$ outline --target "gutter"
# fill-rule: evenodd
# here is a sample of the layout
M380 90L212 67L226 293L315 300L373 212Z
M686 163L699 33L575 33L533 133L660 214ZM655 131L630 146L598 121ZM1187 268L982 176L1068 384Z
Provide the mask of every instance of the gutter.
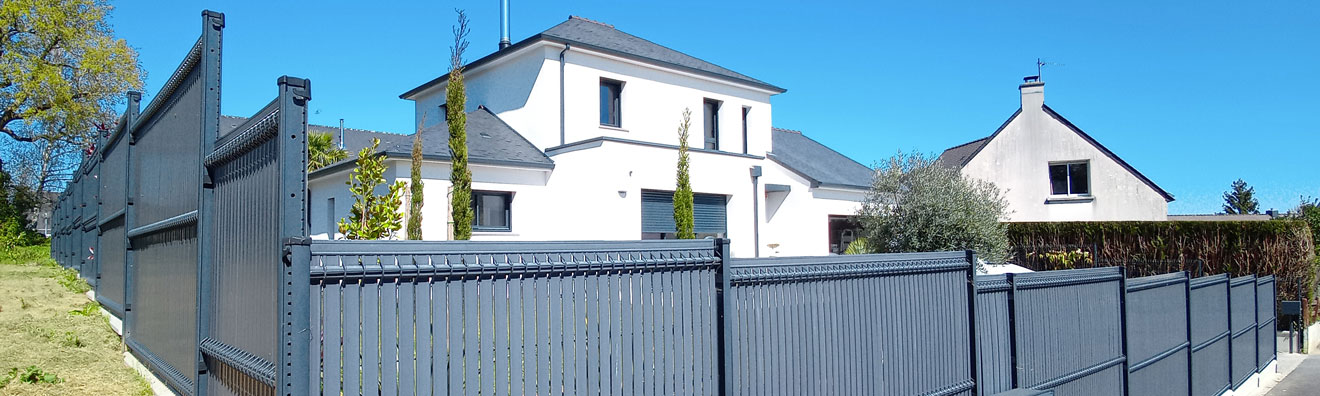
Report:
M571 44L564 43L564 49L560 51L558 59L559 63L559 109L560 139L560 146L564 145L566 141L565 112L565 53L571 49Z

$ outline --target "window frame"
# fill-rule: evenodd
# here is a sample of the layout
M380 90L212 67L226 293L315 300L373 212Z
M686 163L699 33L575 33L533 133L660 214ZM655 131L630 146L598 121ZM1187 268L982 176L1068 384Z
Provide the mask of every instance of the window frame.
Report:
M613 123L603 122L600 123L601 126L617 128L622 128L622 93L625 83L622 81L601 77L599 87L603 90L607 85L615 87L613 91L614 95L610 104L609 108L612 112L612 119ZM600 114L603 120L607 114ZM600 97L602 103L606 98Z
M473 212L472 221L472 230L483 232L512 232L512 202L514 193L509 191L477 190L472 190L471 197L470 206ZM479 224L481 204L482 200L480 198L485 196L499 196L504 198L504 216L506 226L485 226Z
M751 106L742 106L742 154L749 154L749 146L748 142L749 132L749 115L751 110Z
M1048 163L1047 168L1048 189L1050 197L1076 197L1080 198L1093 197L1094 187L1092 180L1092 173L1090 167L1090 160L1072 160L1068 161L1052 161ZM1084 165L1086 168L1086 181L1087 191L1084 193L1073 193L1073 176L1072 167L1076 165ZM1049 169L1055 166L1064 166L1066 185L1066 193L1062 194L1058 194L1054 192L1054 182L1053 177Z
M703 149L718 151L720 150L719 145L720 136L719 123L720 110L722 106L723 102L719 100L708 98L703 98ZM711 111L711 115L706 114L707 109ZM713 136L707 137L707 132L708 132Z

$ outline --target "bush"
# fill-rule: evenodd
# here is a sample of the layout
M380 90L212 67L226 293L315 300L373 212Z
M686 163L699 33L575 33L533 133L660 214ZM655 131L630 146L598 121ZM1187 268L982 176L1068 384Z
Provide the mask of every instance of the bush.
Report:
M1314 290L1317 269L1311 229L1304 222L1292 220L1268 221L1171 222L1163 221L1036 223L1008 223L1008 237L1015 253L1014 262L1034 270L1045 270L1070 268L1059 264L1068 261L1075 267L1121 265L1127 267L1130 277L1182 270L1190 271L1193 276L1225 273L1234 276L1252 275L1261 276L1273 275L1277 277L1279 296L1283 299L1295 299L1298 285L1310 285L1309 289ZM1094 256L1076 253L1094 249Z

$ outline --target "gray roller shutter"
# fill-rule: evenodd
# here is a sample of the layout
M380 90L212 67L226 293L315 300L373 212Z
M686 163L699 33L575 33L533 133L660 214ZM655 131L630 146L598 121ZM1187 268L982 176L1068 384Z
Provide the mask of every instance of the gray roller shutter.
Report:
M673 216L673 191L642 190L642 232L669 233L677 232ZM727 229L727 197L723 195L694 193L694 233L725 233Z

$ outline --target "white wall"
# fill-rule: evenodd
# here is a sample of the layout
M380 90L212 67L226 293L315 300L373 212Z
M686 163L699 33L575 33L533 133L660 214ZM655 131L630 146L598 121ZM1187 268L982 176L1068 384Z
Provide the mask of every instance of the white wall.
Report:
M1022 111L962 169L963 174L993 182L1006 193L1011 212L1007 221L1072 221L1165 220L1167 216L1167 202L1158 192L1042 109L1043 92L1033 91L1024 93ZM1089 160L1090 187L1093 200L1089 202L1045 203L1050 196L1049 162Z
M811 188L809 181L792 171L773 161L764 161L763 175L760 181L762 218L765 223L762 227L760 241L762 257L777 256L813 256L829 254L829 216L855 216L866 194L865 190L854 190ZM791 186L788 194L774 193L767 197L764 191L765 184L781 184Z

